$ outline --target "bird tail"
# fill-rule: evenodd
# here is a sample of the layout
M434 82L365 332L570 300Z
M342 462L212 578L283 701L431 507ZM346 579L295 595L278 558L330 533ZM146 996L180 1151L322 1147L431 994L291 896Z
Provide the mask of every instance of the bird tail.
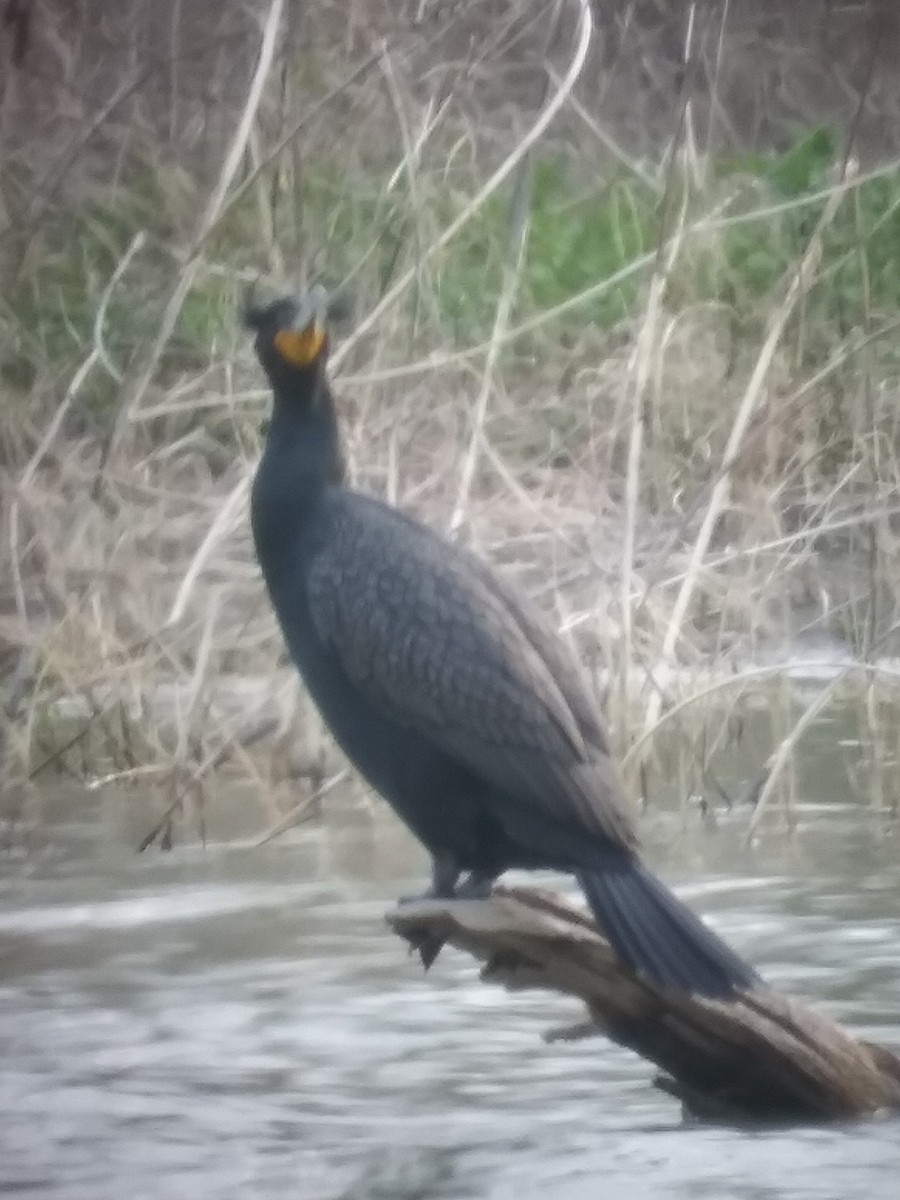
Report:
M578 872L578 880L596 920L619 957L638 973L656 985L713 998L725 998L740 989L751 989L761 982L756 972L733 951L637 859L622 854L602 870Z

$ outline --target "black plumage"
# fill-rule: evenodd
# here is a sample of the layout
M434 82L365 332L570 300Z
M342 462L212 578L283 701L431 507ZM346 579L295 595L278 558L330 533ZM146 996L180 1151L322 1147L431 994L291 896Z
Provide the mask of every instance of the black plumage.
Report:
M339 427L326 375L327 343L323 297L315 293L282 300L248 315L274 396L272 419L252 493L252 524L259 562L292 657L320 711L347 756L429 850L433 859L432 895L483 894L498 875L511 867L560 869L576 875L598 923L622 958L656 984L719 997L759 982L753 971L649 872L638 857L631 816L602 725L574 658L540 613L483 562L397 510L342 483Z

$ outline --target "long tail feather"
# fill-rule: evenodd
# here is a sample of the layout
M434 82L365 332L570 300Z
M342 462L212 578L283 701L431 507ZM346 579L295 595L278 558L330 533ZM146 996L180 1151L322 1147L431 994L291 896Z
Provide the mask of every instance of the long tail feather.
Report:
M761 982L757 973L732 950L638 860L623 855L603 870L578 872L579 882L596 920L619 956L636 971L655 984L713 998L725 998L740 989L752 989Z

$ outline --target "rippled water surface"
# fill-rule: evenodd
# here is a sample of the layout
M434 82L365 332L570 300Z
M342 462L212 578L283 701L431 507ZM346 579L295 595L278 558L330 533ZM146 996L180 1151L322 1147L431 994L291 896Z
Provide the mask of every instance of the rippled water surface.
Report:
M4 863L0 920L0 1034L3 1046L0 1192L52 1200L171 1200L177 1197L300 1197L312 1200L503 1200L612 1198L879 1200L900 1196L900 1121L874 1121L839 1127L750 1132L682 1125L677 1104L653 1088L651 1067L600 1039L575 1045L543 1044L542 1031L578 1017L578 1007L561 997L507 994L479 982L472 964L448 951L425 977L381 919L394 896L421 884L422 856L385 814L336 800L324 825L262 848L226 840L226 817L253 807L236 793L213 807L222 823L205 850L185 841L169 854L133 852L147 821L138 798L68 792L47 797L46 845L27 860ZM872 1038L900 1046L900 865L891 825L857 807L811 797L792 839L774 829L750 849L743 844L746 811L684 836L674 815L649 822L653 856L667 878L696 903L778 986L792 991Z

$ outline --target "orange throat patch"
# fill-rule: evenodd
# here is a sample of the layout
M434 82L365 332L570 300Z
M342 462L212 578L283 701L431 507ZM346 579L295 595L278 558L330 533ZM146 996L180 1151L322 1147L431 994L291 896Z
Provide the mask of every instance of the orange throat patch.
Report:
M275 334L274 345L281 357L289 364L298 367L307 367L317 358L323 347L325 340L325 331L318 323L314 323L305 330L280 330Z

